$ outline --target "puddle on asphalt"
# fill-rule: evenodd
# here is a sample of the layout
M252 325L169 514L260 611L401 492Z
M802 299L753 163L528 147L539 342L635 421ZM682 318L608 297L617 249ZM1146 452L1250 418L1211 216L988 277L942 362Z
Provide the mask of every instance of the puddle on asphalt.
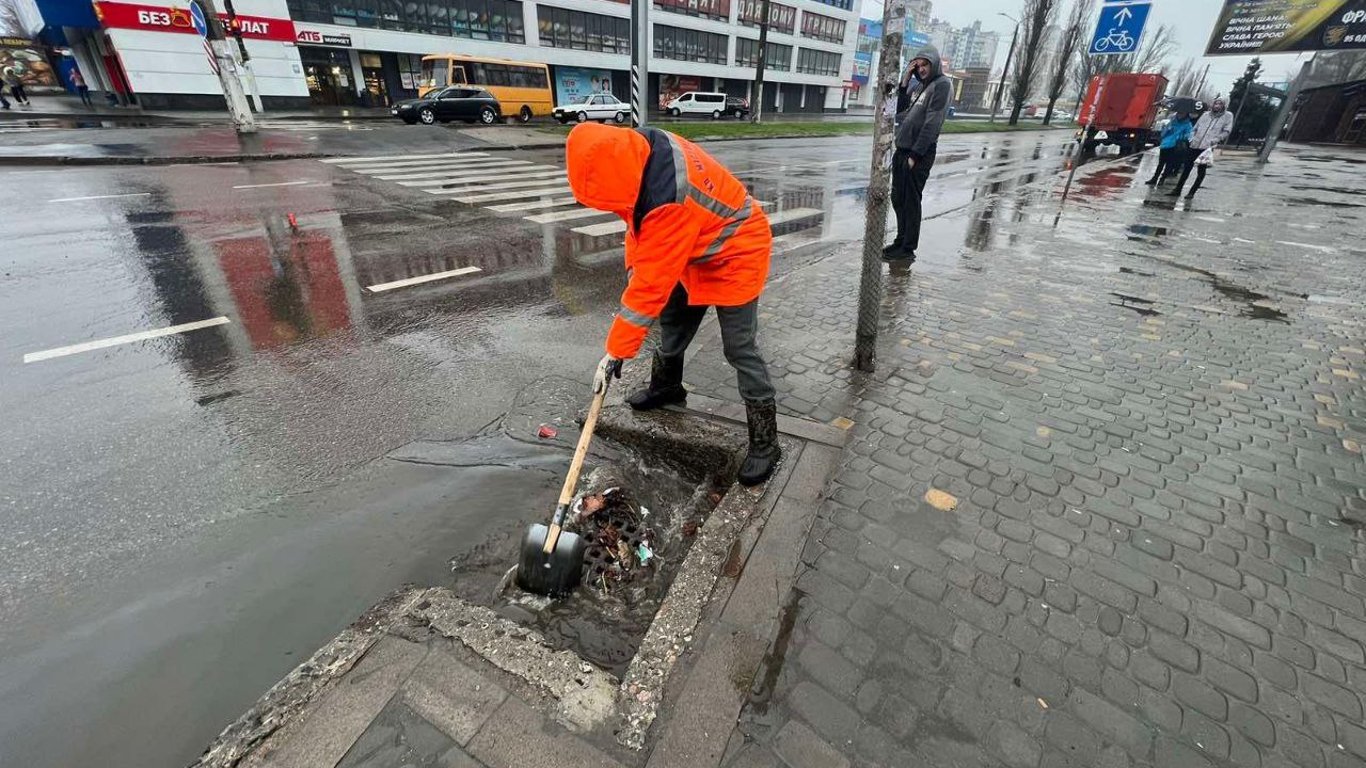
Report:
M1109 293L1120 300L1117 302L1110 302L1110 305L1129 309L1142 316L1155 316L1163 314L1152 308L1155 302L1150 300L1115 292Z
M1343 201L1332 200L1328 200L1312 197L1282 197L1281 200L1289 205L1324 206L1342 208L1366 208L1366 204L1355 203Z

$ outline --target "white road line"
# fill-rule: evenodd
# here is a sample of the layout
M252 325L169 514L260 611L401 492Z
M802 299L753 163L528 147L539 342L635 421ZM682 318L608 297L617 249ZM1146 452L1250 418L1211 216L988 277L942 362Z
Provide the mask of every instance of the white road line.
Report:
M820 209L808 208L794 208L778 212L767 214L768 219L771 226L786 222L818 215L824 213Z
M604 236L624 232L628 229L625 221L618 219L617 220L598 224L588 225L573 228L572 232L594 237Z
M233 189L250 189L276 187L295 186L310 184L313 180L300 180L296 181L273 183L238 185L233 186Z
M104 199L121 198L144 196L150 196L151 192L142 192L138 193L133 193L72 197L48 200L49 203L57 203L81 201Z
M553 185L542 188L517 191L492 193L488 194L449 198L462 203L476 203L558 196L569 191L567 184L556 180Z
M426 155L412 155L371 157L367 156L320 159L320 162L328 164L343 164L406 160L483 156L488 153L464 152L447 153Z
M486 209L502 213L523 211L562 206L577 203L576 199L572 197L564 197L555 199L513 203L486 206Z
M543 224L596 216L615 215L609 212L588 208L538 214L524 217L523 219L534 223Z
M140 341L187 332L229 323L229 319L223 315L211 319L182 324L155 330L146 331L47 350L38 352L25 354L23 360L24 364Z
M1276 243L1291 246L1304 248L1318 251L1326 253L1335 253L1336 249L1330 247L1305 243L1290 241L1275 241Z
M436 273L368 286L368 290L376 293L449 278L483 271L478 267L471 266L443 272Z
M424 189L429 194L439 195L462 194L487 190L508 190L543 186L560 181L568 181L561 175L557 174L558 178L554 177L547 178L488 183L475 180L467 180L451 182L456 185L463 185L458 188Z
M488 174L469 174L417 181L405 181L395 182L401 186L414 188L464 185L481 183L486 181L519 180L563 176L565 172L561 169L551 169L526 173L507 174L490 178Z

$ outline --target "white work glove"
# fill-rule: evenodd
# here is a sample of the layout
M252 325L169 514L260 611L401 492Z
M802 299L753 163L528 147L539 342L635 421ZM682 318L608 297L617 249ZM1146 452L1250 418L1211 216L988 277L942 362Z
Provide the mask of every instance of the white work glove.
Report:
M593 394L605 392L609 382L610 378L614 377L620 380L623 360L613 357L609 354L602 358L596 369L593 382Z

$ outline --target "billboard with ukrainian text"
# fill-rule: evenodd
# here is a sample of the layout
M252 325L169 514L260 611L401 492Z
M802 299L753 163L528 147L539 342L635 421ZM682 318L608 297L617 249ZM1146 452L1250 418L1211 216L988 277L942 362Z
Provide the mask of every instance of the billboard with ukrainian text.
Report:
M1216 22L1207 46L1206 55L1247 55L1332 50L1366 49L1366 0L1225 0L1224 6Z

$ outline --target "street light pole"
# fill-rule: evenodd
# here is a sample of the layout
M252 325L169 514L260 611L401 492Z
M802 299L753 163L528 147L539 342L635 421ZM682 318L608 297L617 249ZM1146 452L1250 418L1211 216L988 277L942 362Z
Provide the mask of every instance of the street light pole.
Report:
M866 194L865 227L854 358L855 369L871 373L875 367L879 315L882 298L882 278L883 272L882 249L886 235L887 209L890 192L889 180L893 155L894 121L900 77L900 63L906 20L906 0L885 0L882 22L883 34L875 95L877 102L874 126L870 181Z
M993 103L989 122L994 123L1000 104L1011 62L1016 45L1019 27L1019 21L1003 13L997 14L1016 21L1012 38L1007 57Z
M1281 106L1271 124L1269 133L1265 138L1258 154L1257 162L1263 164L1267 162L1283 128L1296 99L1301 90L1309 80L1312 71L1313 61L1312 57L1304 62L1300 72L1288 89ZM1248 92L1252 89L1249 84Z
M236 59L226 41L222 24L213 0L200 0L204 11L207 34L205 41L213 55L216 73L221 85L229 113L237 133L248 134L256 132L256 124L239 76Z
M766 64L766 51L769 22L770 0L762 0L760 16L761 18L756 57L756 74L753 91L757 94L751 107L751 122L757 124L761 122L764 79Z
M631 115L633 127L645 127L647 120L648 70L649 40L648 11L650 0L631 0Z

